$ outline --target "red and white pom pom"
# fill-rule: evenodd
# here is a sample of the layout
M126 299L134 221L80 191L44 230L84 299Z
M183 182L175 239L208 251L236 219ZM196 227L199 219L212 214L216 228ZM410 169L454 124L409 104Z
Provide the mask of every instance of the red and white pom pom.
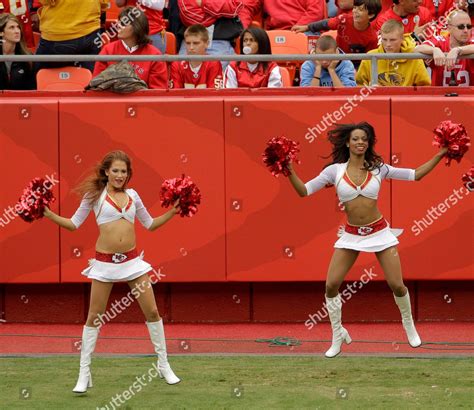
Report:
M200 191L196 185L191 179L191 178L183 174L181 177L177 178L168 179L163 182L160 192L160 198L162 207L166 207L173 206L175 202L179 199L180 215L182 217L186 216L191 218L198 210L197 205L201 203L201 195Z
M434 131L435 134L433 144L438 147L448 147L448 151L446 154L446 166L449 166L452 160L455 160L459 163L464 155L469 149L470 143L470 138L467 134L465 127L461 124L455 123L449 120L441 122Z
M470 170L465 174L462 176L462 180L464 184L464 185L469 191L473 191L474 189L474 166L471 166Z
M291 173L288 168L289 163L295 162L299 164L300 162L297 158L297 154L300 152L299 143L291 140L283 136L271 138L267 143L267 146L263 154L263 162L269 169L274 176L281 174L288 177Z
M18 203L22 210L17 212L18 216L22 218L25 221L31 223L34 221L43 217L44 207L49 205L56 200L51 190L46 188L44 179L37 177L30 181L27 187L23 191Z

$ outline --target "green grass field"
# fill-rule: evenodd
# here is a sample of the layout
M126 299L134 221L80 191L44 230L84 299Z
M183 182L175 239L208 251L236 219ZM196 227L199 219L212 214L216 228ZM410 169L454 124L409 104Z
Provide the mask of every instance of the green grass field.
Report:
M456 359L377 358L373 357L340 357L330 360L319 357L259 356L221 357L171 356L172 367L183 382L172 387L149 372L154 362L152 357L116 358L98 357L93 360L93 388L83 395L76 395L70 391L75 384L78 368L78 357L16 358L0 358L0 409L94 409L99 408L148 409L304 409L359 408L363 409L448 408L474 409L473 373L474 358ZM144 375L140 384L135 378ZM111 401L115 397L116 407Z

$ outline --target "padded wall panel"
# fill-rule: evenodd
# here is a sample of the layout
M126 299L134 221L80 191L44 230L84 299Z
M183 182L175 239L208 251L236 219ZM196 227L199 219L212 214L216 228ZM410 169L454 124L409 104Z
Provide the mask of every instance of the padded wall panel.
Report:
M166 211L160 206L159 193L162 182L166 179L179 176L183 173L190 176L202 191L202 203L197 214L191 218L175 218L154 232L145 231L136 220L137 248L145 250L145 259L151 263L156 271L160 270L163 282L196 281L225 281L224 193L223 122L222 112L223 106L222 100L157 98L98 98L89 100L73 99L61 102L61 155L64 179L68 183L61 199L64 216L72 216L80 201L70 190L86 172L108 152L114 150L123 150L129 154L133 162L133 178L128 186L136 189L152 216L158 216ZM67 282L84 281L79 272L87 266L87 259L93 256L98 230L92 214L79 231L62 235L61 258L63 266L62 281Z
M60 273L59 260L59 228L48 220L41 220L30 224L25 222L15 214L14 208L24 189L34 177L44 178L47 183L46 188L52 187L55 197L59 199L59 188L60 172L58 160L58 103L52 99L41 98L15 99L2 100L0 112L0 171L2 175L2 189L0 197L0 258L2 262L0 270L0 283L50 283L59 282ZM57 209L57 203L52 207Z
M368 121L375 127L378 139L377 151L387 160L390 152L390 115L388 98L374 98L361 102L352 109L346 98L283 98L275 99L255 98L251 100L234 98L225 100L226 170L227 279L235 281L300 281L325 280L338 228L345 222L345 216L335 194L334 188L324 189L307 198L301 198L295 193L288 180L282 176L274 178L262 163L262 154L270 137L284 135L300 143L302 165L295 165L295 169L302 180L306 182L318 174L329 160L321 158L330 154L331 148L325 134L331 117L337 119L335 112L347 114L338 122L355 122ZM367 269L376 264L374 255L365 254L360 257L346 279L359 279ZM384 184L378 205L385 217L390 221L390 184Z
M405 278L430 280L437 279L473 279L474 271L474 219L473 196L463 185L461 177L473 165L474 153L471 148L459 164L453 161L449 167L444 166L444 160L428 175L422 180L414 183L398 182L393 183L393 224L405 229L399 249L402 261ZM441 121L446 120L464 124L471 139L474 135L474 102L467 98L438 98L435 102L431 99L416 97L409 98L393 97L392 104L393 154L398 160L397 166L415 168L426 162L438 151L432 146L433 130Z

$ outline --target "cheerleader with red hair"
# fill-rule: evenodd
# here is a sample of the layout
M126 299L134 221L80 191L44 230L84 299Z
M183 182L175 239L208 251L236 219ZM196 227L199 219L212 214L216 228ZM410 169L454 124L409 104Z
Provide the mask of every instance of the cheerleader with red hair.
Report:
M92 380L90 368L92 354L95 348L101 322L114 282L127 281L144 314L152 343L158 356L158 368L160 375L169 385L181 382L168 364L163 323L158 311L150 279L147 273L152 270L151 265L143 260L143 252L140 256L135 248L136 242L134 224L135 216L147 230L153 231L169 221L180 209L176 201L174 206L163 215L152 219L137 192L127 187L132 175L131 161L123 151L114 151L107 154L97 166L95 172L78 187L78 192L83 195L82 202L74 215L70 218L61 217L45 207L44 216L58 225L71 231L78 229L93 209L99 229L99 236L96 243L96 257L90 261L90 266L81 273L92 280L89 311L86 323L83 329L81 350L79 378L72 392L85 393L88 387L92 387Z

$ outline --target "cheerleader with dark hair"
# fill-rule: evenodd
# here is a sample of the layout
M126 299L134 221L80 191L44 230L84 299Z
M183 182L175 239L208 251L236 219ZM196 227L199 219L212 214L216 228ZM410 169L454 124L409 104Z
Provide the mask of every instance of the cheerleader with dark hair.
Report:
M384 163L382 158L374 151L376 140L374 129L367 121L356 124L340 124L328 133L329 140L333 145L332 160L318 176L305 184L300 180L290 164L290 182L301 197L310 195L329 184L334 185L339 199L343 204L347 217L344 233L334 245L335 249L328 270L326 284L326 306L328 310L332 329L332 344L325 356L331 359L339 354L343 343L351 344L351 337L341 323L342 302L338 292L343 280L361 252L374 252L384 272L387 282L394 294L394 298L402 317L402 321L409 343L413 347L421 346L421 342L412 318L409 293L403 281L400 260L396 247L399 242L380 212L377 206L377 200L382 180L387 179L418 181L433 170L447 152L447 148L443 148L429 161L415 169L396 168Z

